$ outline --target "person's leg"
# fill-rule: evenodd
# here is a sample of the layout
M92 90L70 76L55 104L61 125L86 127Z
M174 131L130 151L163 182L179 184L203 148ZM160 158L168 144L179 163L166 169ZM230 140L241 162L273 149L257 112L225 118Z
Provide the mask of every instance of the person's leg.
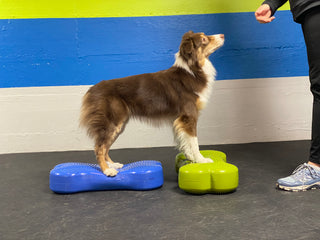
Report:
M314 98L313 103L312 130L312 138L311 142L309 162L301 165L289 176L278 180L277 183L278 188L290 191L302 191L315 188L320 188L320 8L316 8L306 14L302 26L303 32L307 49L309 68L309 73L311 88L310 88Z
M315 8L305 15L302 27L306 44L309 66L309 74L311 86L311 90L314 99L313 102L312 130L312 138L311 143L309 163L319 165L320 163L320 8Z

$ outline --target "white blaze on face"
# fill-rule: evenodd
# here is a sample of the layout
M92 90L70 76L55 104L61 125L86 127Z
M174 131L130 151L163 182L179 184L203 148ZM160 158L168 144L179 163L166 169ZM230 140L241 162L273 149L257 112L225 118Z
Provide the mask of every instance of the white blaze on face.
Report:
M224 42L224 35L222 34L218 34L214 35L208 36L210 40L210 44L209 42L208 47L209 48L208 51L209 55L211 54L222 46L223 46Z

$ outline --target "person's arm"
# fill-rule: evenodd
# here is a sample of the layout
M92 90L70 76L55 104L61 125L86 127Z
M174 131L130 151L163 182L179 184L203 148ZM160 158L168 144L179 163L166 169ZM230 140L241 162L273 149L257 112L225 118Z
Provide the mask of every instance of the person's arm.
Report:
M273 16L277 9L283 5L288 0L265 0L262 5L256 10L255 15L258 22L263 23L268 23L274 20L276 18Z
M266 0L261 4L268 4L270 6L271 12L271 16L273 16L278 8L279 8L287 2L289 0Z

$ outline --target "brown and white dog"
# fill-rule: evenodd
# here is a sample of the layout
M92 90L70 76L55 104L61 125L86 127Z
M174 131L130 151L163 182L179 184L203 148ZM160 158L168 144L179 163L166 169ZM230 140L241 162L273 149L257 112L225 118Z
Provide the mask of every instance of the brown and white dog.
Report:
M176 60L173 66L167 70L100 82L90 88L83 98L80 121L81 125L87 128L88 135L94 139L95 143L95 152L97 160L104 174L108 176L115 176L118 172L116 169L122 168L122 164L113 162L108 155L109 149L122 131L130 118L136 118L150 122L170 122L173 126L174 134L179 150L183 152L187 158L197 163L203 163L210 162L213 160L204 158L199 151L197 135L197 122L199 115L199 111L204 108L208 100L214 80L216 72L208 57L224 43L224 35L220 34L208 36L203 33L195 33L191 31L183 35L179 51L176 55Z

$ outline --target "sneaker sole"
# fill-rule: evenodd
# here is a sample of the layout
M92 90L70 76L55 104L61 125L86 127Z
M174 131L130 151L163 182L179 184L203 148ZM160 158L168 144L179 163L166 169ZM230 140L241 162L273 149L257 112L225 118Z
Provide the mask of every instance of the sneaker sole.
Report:
M293 192L308 191L306 190L320 189L320 182L318 182L311 185L307 185L299 186L292 187L279 185L277 182L276 187L276 188L287 191Z

